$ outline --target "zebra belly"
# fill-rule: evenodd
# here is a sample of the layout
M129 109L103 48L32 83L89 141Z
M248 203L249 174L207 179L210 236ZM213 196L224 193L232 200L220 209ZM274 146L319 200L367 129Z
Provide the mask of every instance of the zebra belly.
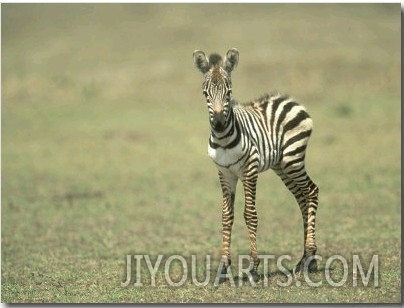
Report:
M264 154L260 153L260 162L258 170L260 173L272 168L278 164L280 159L279 156L279 152L275 150L267 148L264 152Z

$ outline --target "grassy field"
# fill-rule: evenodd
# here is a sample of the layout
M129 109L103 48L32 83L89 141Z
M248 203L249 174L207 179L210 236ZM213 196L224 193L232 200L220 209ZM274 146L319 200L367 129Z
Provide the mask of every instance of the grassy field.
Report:
M256 303L396 303L401 301L401 239L400 88L401 82L400 5L349 5L141 4L112 5L102 4L2 4L1 9L2 35L2 97L1 296L4 303L50 302L67 303L153 302ZM268 286L232 286L227 282L215 288L212 281L205 287L196 287L190 276L181 287L171 287L164 277L164 261L173 254L179 254L189 261L192 255L198 255L197 280L203 281L205 254L212 258L212 276L220 254L221 236L221 195L216 168L207 155L208 115L201 91L202 76L193 66L192 53L195 49L224 54L232 46L240 50L240 63L233 75L233 92L236 99L245 101L275 89L291 94L306 106L314 121L315 128L307 153L307 170L320 188L320 202L317 219L318 254L323 258L319 269L324 269L329 256L340 255L348 260L347 282L338 287L329 284L322 270L311 275L311 280L322 284L313 288L303 280L283 288L276 283L287 278L271 265ZM258 248L261 254L291 255L290 270L302 254L302 222L297 204L278 178L270 171L260 175L257 192L257 209L259 217ZM148 254L154 263L158 255L165 255L153 286L144 259L141 265L142 286L120 286L126 276L126 255ZM249 253L248 233L243 219L243 196L241 188L237 196L232 248L235 265L238 256ZM352 255L360 255L366 274L372 255L378 255L378 286L372 277L368 285L353 286ZM344 278L343 263L332 262L331 277L338 282ZM172 280L178 281L183 273L178 261L169 268ZM133 278L139 272L132 265Z

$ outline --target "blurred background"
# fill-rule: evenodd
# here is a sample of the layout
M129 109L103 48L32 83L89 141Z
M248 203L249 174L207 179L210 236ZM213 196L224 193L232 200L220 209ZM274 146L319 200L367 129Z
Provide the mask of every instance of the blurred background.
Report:
M336 4L328 5L312 4L128 4L7 4L2 6L3 74L3 104L6 108L12 100L22 102L42 102L46 100L57 104L99 100L125 105L129 100L133 106L150 102L172 108L174 98L176 105L195 101L194 90L199 88L192 62L192 51L196 49L224 54L230 47L238 47L241 57L238 72L234 74L237 96L244 100L273 88L288 91L312 104L335 104L342 101L351 104L358 97L373 96L384 90L397 95L398 86L400 34L397 28L400 16L396 5Z
M153 254L180 252L218 255L220 247L220 189L215 167L206 154L209 131L207 109L201 92L202 76L193 66L192 54L195 49L223 54L235 46L240 52L239 64L232 76L234 97L242 103L275 89L290 94L306 107L314 121L314 131L307 153L308 172L320 187L318 230L319 253L385 252L385 265L393 271L382 296L396 298L399 287L400 221L400 175L401 47L400 43L401 9L397 4L1 4L2 46L2 285L3 301L105 301L142 300L134 294L123 296L118 283L126 254L137 252ZM300 258L302 232L300 212L292 197L273 173L267 172L259 179L257 199L260 227L258 241L263 253L287 253ZM248 253L248 238L242 215L242 191L239 187L233 245L235 253ZM64 286L64 292L47 278L51 276ZM101 281L97 287L88 288L93 279ZM87 290L86 296L72 290Z

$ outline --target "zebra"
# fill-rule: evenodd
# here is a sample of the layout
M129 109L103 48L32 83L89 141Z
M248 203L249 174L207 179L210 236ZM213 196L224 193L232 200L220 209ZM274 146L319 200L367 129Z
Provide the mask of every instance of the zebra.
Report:
M237 103L232 96L231 73L238 63L239 53L236 47L228 50L224 59L219 54L213 53L207 58L203 51L195 50L193 56L195 66L204 76L202 91L207 101L211 134L208 143L208 154L216 165L223 196L222 211L222 238L221 257L217 276L226 277L231 264L230 248L232 227L234 219L234 205L237 181L242 181L245 197L244 218L249 232L250 254L249 279L260 280L257 271L260 262L256 242L258 221L255 203L257 178L260 172L271 169L278 175L290 192L294 195L302 213L304 233L304 250L302 258L294 268L294 272L305 270L313 271L317 270L315 234L315 225L319 188L311 179L305 169L305 151L312 131L313 123L305 108L289 96L274 92L262 96L247 103Z

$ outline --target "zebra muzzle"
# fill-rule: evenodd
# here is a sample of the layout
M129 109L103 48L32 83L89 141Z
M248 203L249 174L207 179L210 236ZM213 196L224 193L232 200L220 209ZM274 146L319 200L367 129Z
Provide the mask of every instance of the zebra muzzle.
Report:
M223 112L215 112L213 115L211 123L212 127L215 131L221 132L222 131L226 128L225 127L226 118Z

